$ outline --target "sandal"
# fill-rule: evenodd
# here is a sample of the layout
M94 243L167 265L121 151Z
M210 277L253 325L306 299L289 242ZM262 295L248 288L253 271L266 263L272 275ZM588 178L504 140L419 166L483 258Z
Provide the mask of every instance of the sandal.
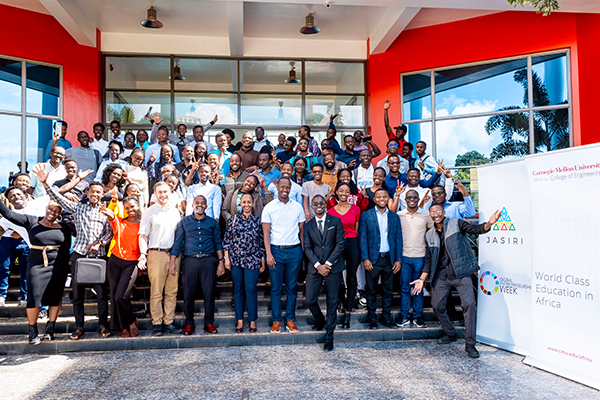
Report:
M110 332L107 328L103 327L100 331L100 335L104 338L105 338L109 337L111 333Z
M84 336L85 334L86 333L82 330L84 329L77 329L70 335L70 339L73 340L78 340Z

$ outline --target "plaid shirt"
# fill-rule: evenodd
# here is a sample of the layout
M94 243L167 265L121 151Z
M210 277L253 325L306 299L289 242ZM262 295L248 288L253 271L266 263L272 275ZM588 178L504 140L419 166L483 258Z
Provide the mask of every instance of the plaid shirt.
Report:
M46 190L51 199L60 205L64 211L74 214L74 222L77 235L73 249L76 252L83 255L87 255L87 247L95 241L99 240L102 244L96 254L101 257L106 255L105 244L109 243L113 235L112 229L105 215L101 214L99 204L92 206L89 202L85 201L79 203L70 201L60 194L53 187L47 187Z

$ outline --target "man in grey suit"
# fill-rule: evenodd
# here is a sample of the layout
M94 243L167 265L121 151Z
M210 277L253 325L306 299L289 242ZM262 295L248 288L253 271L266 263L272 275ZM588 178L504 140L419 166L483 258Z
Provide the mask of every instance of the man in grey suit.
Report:
M316 216L306 223L304 231L304 249L309 262L306 283L306 299L307 305L315 320L314 330L327 329L324 337L317 340L318 343L324 343L324 351L331 351L333 347L333 337L337 316L338 293L345 264L342 255L345 245L345 239L343 226L339 218L326 214L326 206L325 197L316 194L311 201L311 207ZM318 299L323 281L325 285L327 306L327 319L325 319L318 303Z

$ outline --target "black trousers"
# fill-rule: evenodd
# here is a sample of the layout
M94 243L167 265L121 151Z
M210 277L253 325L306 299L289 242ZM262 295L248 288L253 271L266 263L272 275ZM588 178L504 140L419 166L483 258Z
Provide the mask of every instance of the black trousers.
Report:
M90 285L79 285L73 277L72 281L73 301L73 310L75 318L75 323L76 329L80 329L84 330L84 314L85 292L86 287L89 287ZM99 330L104 327L108 327L108 300L107 296L108 292L108 285L106 281L101 285L91 285L93 287L97 295L98 319L99 317L98 328ZM74 270L76 264L76 260L85 256L73 251L71 256L72 268Z
M329 340L333 341L333 331L334 333L337 317L337 309L339 288L342 281L342 272L330 273L324 277L317 273L308 273L306 280L306 303L313 316L317 322L325 322L325 330L326 328L325 340ZM323 282L325 285L327 308L327 318L325 319L318 303L318 299ZM314 268L312 265L308 268Z
M358 287L357 274L358 267L361 261L358 238L346 238L346 245L342 255L346 264L346 300L343 299L343 286L340 290L340 300L344 305L347 312L351 312L353 308Z
M107 270L107 275L110 287L110 313L111 317L110 324L110 329L115 330L122 330L128 328L131 324L135 322L130 296L133 285L137 276L137 260L131 261L124 260L119 258L112 254L108 261Z
M184 301L183 307L186 319L185 325L194 325L195 295L200 284L204 298L204 316L205 324L213 324L214 320L215 305L214 290L216 279L216 275L217 261L215 257L210 256L202 258L184 257L181 264Z
M377 287L379 278L381 275L382 291L383 289L382 300L382 316L385 321L389 321L391 317L393 274L389 253L381 253L377 260L373 265L373 268L370 272L365 270L366 290L365 295L367 302L367 323L376 320L376 298L375 294Z
M442 269L434 278L432 282L432 307L445 333L450 336L456 336L456 331L447 314L446 306L448 295L453 285L456 288L459 294L465 322L465 342L468 344L476 344L476 326L477 310L472 281L470 276L449 280L445 269Z

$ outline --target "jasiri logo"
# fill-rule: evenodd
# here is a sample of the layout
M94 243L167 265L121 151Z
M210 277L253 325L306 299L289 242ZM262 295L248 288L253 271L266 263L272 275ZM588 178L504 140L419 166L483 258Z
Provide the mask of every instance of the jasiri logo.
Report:
M479 287L482 293L489 296L499 292L509 295L519 295L518 290L521 289L525 290L527 289L531 289L531 284L514 283L511 278L505 277L499 277L493 272L488 270L480 273L479 280Z
M516 227L509 215L505 207L502 207L501 216L493 226L491 234L486 236L486 241L483 243L497 245L524 245L524 238L510 234L517 231Z

